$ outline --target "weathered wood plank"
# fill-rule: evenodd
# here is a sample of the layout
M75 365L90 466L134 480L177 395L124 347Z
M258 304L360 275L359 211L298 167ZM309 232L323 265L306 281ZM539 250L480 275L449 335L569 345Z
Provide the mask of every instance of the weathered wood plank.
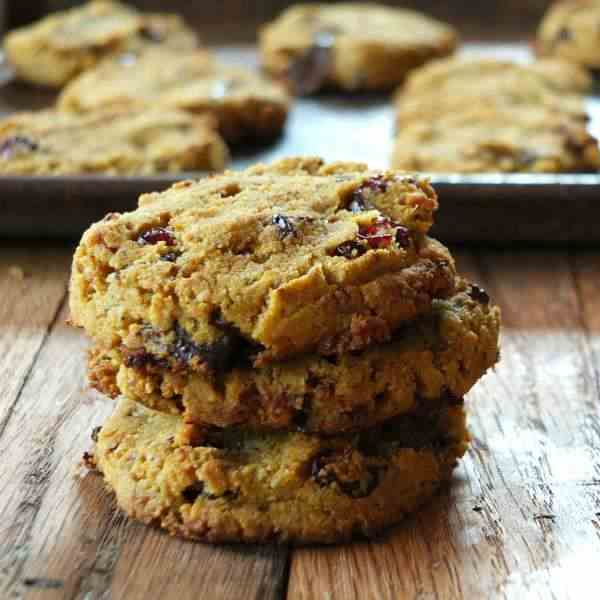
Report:
M577 269L575 278L565 254L548 252L495 253L479 253L476 259L460 254L462 267L482 282L504 309L503 360L495 372L487 376L471 394L473 447L461 466L453 486L425 510L380 541L334 549L304 549L293 554L288 598L432 598L593 598L597 577L593 566L600 564L600 460L598 428L598 379L589 323L599 324L597 292L600 255L593 257L594 269Z
M111 412L112 403L87 390L84 381L85 340L82 334L66 326L67 309L65 304L45 334L48 324L29 320L33 336L41 340L34 367L19 390L0 440L0 454L3 465L0 471L0 598L55 599L133 599L155 597L172 597L181 600L201 598L279 598L284 585L288 554L286 549L217 548L183 542L128 520L116 509L99 476L89 473L82 477L75 467L90 444L89 432ZM5 372L16 369L18 365L8 363ZM37 288L38 282L32 276L31 285Z
M65 300L70 258L70 252L62 249L51 249L40 247L24 250L15 246L1 245L0 250L0 432L2 431L15 400L19 393L61 304Z

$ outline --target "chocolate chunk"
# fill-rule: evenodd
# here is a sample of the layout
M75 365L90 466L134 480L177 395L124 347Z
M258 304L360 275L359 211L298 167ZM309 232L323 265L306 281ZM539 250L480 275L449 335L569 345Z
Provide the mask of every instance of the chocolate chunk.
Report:
M490 303L490 298L487 292L482 288L476 284L472 284L469 289L468 294L473 300L482 304L486 305Z
M272 224L277 228L278 232L279 239L282 240L287 237L295 235L296 231L295 227L291 218L280 214L277 214L272 217Z
M572 34L571 30L567 27L564 26L560 28L560 29L557 33L555 39L556 42L561 42L570 41L572 38Z
M395 239L398 246L402 248L407 248L410 246L411 240L410 232L407 228L402 226L398 226L396 230Z
M9 159L20 154L36 151L39 147L38 143L25 136L20 135L16 135L5 139L0 144L0 158L5 159Z
M181 494L186 503L193 504L199 496L203 494L204 490L204 484L202 481L198 481L193 484L187 487L183 490Z
M143 26L139 31L140 36L145 40L154 43L158 44L164 42L165 38L165 35L163 31L161 31L155 27L149 26Z
M333 48L336 32L332 29L322 29L315 34L313 44L302 54L292 61L288 69L287 76L293 87L293 91L299 95L306 95L311 94L321 89L326 82L331 72L333 64Z
M137 241L142 245L153 245L163 241L168 246L176 246L176 240L172 231L164 228L157 227L149 230L140 235Z
M350 240L339 245L335 250L335 255L343 257L347 259L354 259L366 253L367 249L365 244L355 240Z
M234 367L240 364L244 364L249 361L251 356L259 351L259 346L245 339L236 328L222 321L218 321L217 325L223 331L223 335L211 344L196 344L187 331L177 324L175 329L176 341L171 349L171 353L181 364L188 365L196 358L205 363L209 369L219 374L228 372Z
M304 408L295 409L292 419L292 423L295 428L299 431L304 431L309 417L309 412Z
M175 252L170 252L168 253L160 256L160 260L166 262L174 262L179 258L180 254L181 253Z
M124 350L124 363L126 367L140 370L148 367L163 368L168 368L168 363L165 359L161 359L142 349L137 350Z

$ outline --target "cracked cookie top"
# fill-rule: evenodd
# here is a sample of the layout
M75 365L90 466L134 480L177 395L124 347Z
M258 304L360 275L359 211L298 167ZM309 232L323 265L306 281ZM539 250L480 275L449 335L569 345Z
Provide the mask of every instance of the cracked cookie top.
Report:
M132 351L146 351L159 358L184 363L187 368L219 371L228 368L241 357L257 365L313 351L326 355L356 350L384 340L403 322L430 311L433 298L450 296L455 285L454 261L445 247L426 236L437 206L436 194L427 181L392 171L374 173L361 164L334 163L326 166L317 158L287 159L271 166L258 166L241 173L230 172L196 182L181 182L165 192L143 195L135 212L109 215L86 231L74 257L71 287L71 307L74 323L83 326L99 345L110 348L121 344Z

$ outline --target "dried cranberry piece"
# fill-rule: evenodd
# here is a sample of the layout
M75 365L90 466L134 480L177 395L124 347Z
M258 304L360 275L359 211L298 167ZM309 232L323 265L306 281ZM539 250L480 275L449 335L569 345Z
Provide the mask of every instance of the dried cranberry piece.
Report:
M28 152L32 152L38 149L39 147L38 143L25 136L20 135L16 135L5 139L1 144L0 142L0 157L3 159L8 159L20 153Z
M199 496L203 494L204 490L204 484L202 481L198 481L193 484L185 488L182 492L182 496L185 501L190 504L194 503Z
M283 240L286 237L295 235L296 231L295 227L291 218L280 214L277 214L272 217L272 224L277 227L279 239Z
M149 230L140 235L138 239L138 243L144 245L153 245L163 241L168 246L176 246L176 240L172 231L165 228L157 227Z
M337 255L349 259L353 259L358 257L362 255L367 251L367 247L362 243L354 240L350 240L341 244L336 248L335 253Z
M490 298L487 292L482 288L476 284L472 284L469 289L468 294L473 300L482 304L486 305L490 303Z
M395 240L398 246L402 248L408 248L411 242L410 231L406 227L402 226L397 226L395 237Z
M359 232L359 238L366 240L370 247L374 249L388 247L392 242L394 238L394 226L391 220L386 217L378 217L374 223L370 225L360 227Z

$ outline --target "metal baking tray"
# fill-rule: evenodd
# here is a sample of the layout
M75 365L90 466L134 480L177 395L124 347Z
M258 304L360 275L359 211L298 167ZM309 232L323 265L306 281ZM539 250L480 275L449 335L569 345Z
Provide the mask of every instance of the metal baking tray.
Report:
M441 207L437 217L434 234L446 242L472 242L505 243L518 242L591 244L600 242L600 230L596 223L600 210L600 174L571 174L445 175L430 174L439 195ZM133 210L141 193L165 189L177 180L202 177L202 172L185 174L136 177L121 177L96 175L47 177L0 176L0 237L78 237L88 225L110 212ZM345 160L365 162L375 168L385 168L388 164L393 142L393 111L389 96L375 95L352 96L324 95L317 98L299 99L294 105L284 135L272 146L260 148L239 148L229 168L239 169L256 162L266 162L290 155L318 155L327 160ZM0 112L6 114L17 110L42 108L52 103L53 95L7 81L0 89ZM528 53L526 45L468 44L462 52L470 54L485 54L526 61ZM249 47L230 47L217 50L224 62L256 64L256 53ZM590 131L600 136L600 98L589 97Z

